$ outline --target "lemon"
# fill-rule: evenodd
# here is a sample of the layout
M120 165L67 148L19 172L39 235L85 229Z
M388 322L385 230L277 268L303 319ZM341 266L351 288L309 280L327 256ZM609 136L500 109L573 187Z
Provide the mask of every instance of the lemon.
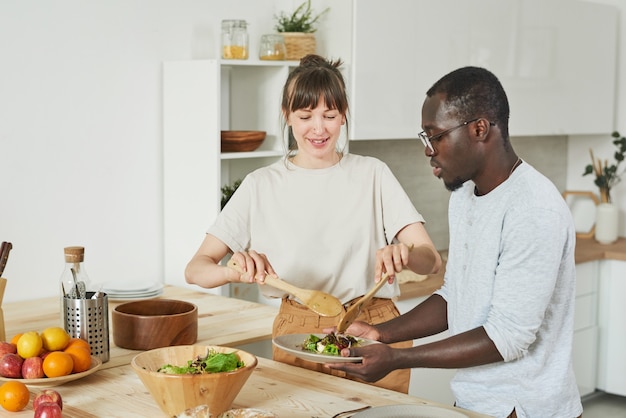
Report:
M59 327L49 327L44 330L41 334L42 344L43 342L43 348L49 351L57 351L64 350L69 343L71 338L69 334L63 328Z
M37 356L39 355L43 347L43 343L41 337L37 332L33 331L28 331L23 334L17 341L17 354L24 359Z

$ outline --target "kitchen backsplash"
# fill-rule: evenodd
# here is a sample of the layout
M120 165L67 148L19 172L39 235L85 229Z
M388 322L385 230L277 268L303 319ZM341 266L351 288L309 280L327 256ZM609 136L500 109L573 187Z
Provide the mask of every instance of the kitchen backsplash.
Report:
M447 249L448 243L447 207L450 192L446 190L441 181L433 176L429 161L424 152L424 147L420 141L416 139L410 140L350 141L350 152L356 154L374 156L386 162L407 192L416 207L426 220L426 227L433 241L438 249ZM559 191L565 190L567 169L567 158L568 136L547 136L543 137L512 137L512 143L517 154L553 181Z

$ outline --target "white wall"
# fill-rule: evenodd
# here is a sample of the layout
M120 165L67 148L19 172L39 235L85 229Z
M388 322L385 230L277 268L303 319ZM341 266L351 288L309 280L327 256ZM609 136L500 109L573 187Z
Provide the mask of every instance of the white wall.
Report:
M85 245L87 269L92 279L163 280L161 77L161 63L166 60L216 58L219 42L220 21L228 17L248 20L252 52L256 51L259 34L273 31L273 16L281 10L292 10L301 0L110 0L104 1L60 0L44 2L37 0L0 0L0 241L10 241L14 246L4 276L9 279L4 302L57 294L57 281L63 267L63 246ZM312 0L316 11L330 5L332 11L319 27L319 53L349 61L351 22L349 18L350 0ZM569 150L568 189L595 190L591 178L579 176L588 160L588 143L593 143L596 155L602 155L602 146L611 151L610 141L600 138L572 138ZM626 135L626 85L619 84L617 128ZM626 209L626 194L622 183L613 193L621 207ZM620 47L620 68L626 68L626 42L622 31ZM624 0L593 0L614 5L625 12ZM167 282L183 283L182 270L180 276L166 278ZM202 238L207 225L198 225L198 244ZM626 223L622 209L622 235L626 235Z
M10 241L13 247L4 275L9 280L4 302L58 294L58 279L63 268L63 246L82 245L86 247L86 268L92 279L158 280L163 281L161 78L161 63L166 60L216 58L220 40L220 20L233 18L249 21L251 53L256 53L260 33L273 32L274 16L281 10L293 10L301 0L119 0L95 1L70 0L0 0L0 230L0 241ZM346 32L331 14L320 26L320 53L349 50L349 24ZM338 42L329 43L322 34L337 26ZM349 7L349 1L332 2L331 13ZM313 0L314 10L320 10L331 4L330 0ZM207 225L198 225L198 245L203 237ZM167 278L167 282L183 283L182 270L179 277Z
M615 126L607 127L607 136L576 136L570 137L568 151L567 190L589 190L599 195L598 187L593 184L594 176L590 175L582 177L586 165L591 163L589 149L592 148L596 157L609 160L609 164L615 161L613 157L615 149L610 136L611 131L616 130L620 132L622 136L626 136L626 77L618 77L626 71L626 32L623 21L626 17L626 2L622 0L586 0L594 3L614 5L620 12L618 50L618 66L617 70L618 78L616 82L617 87L616 94ZM620 207L619 236L626 236L626 173L622 182L612 189L612 200ZM622 170L626 170L626 164L622 164ZM586 80L581 80L582 84Z

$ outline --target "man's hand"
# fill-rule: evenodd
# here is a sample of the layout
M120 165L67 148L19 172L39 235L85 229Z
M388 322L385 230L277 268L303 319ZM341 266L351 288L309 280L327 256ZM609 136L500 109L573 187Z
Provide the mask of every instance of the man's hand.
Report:
M333 369L342 370L352 376L368 382L374 382L380 380L392 371L398 368L402 368L400 364L396 364L395 353L397 350L383 343L378 344L373 344L362 347L346 348L342 350L341 355L345 357L363 357L362 363L328 363L323 366Z
M349 335L355 337L363 338L376 341L379 341L380 335L378 331L374 326L370 325L365 322L361 321L355 321L345 330L344 334ZM322 331L327 334L334 333L336 332L336 327L331 328L326 328Z

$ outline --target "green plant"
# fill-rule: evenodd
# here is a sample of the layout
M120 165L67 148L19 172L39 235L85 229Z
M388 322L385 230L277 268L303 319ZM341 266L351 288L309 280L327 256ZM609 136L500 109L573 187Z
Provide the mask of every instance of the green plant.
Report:
M614 138L613 142L617 149L614 155L616 163L612 165L608 166L608 160L604 159L604 163L599 159L595 158L592 150L590 148L590 154L592 163L586 166L583 176L594 173L595 177L594 183L600 188L601 202L611 202L610 190L615 185L621 181L621 176L623 172L618 172L620 165L624 160L626 155L626 137L621 136L616 130L610 135Z
M292 32L313 33L317 30L314 26L320 18L329 11L329 7L325 9L320 13L314 16L311 7L311 0L307 0L307 1L298 6L293 13L288 14L281 12L279 16L274 16L277 21L275 28L278 32Z
M225 185L221 187L222 196L221 201L221 209L223 209L228 201L229 201L231 197L235 192L241 183L242 180L237 180L231 185Z

